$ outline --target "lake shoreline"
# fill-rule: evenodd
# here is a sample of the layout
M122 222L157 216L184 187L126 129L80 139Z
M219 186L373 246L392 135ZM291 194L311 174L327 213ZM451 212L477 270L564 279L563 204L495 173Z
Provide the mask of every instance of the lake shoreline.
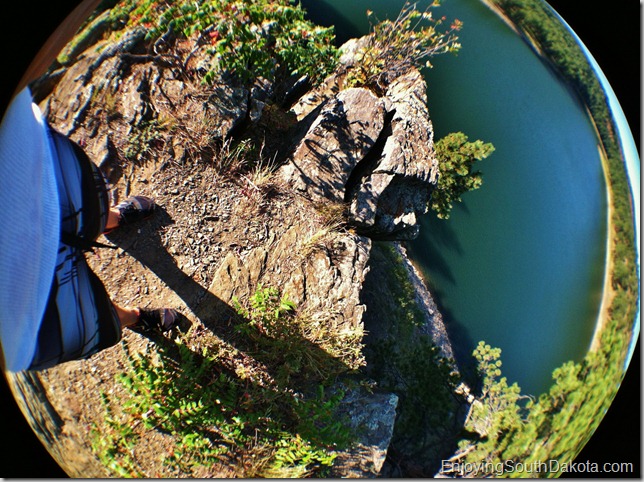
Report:
M610 180L610 171L608 163L608 156L601 143L601 136L591 112L586 106L585 108L599 142L598 147L606 187L607 205L606 257L604 266L604 277L601 300L598 308L598 312L592 337L587 351L593 352L599 349L602 332L609 320L609 312L615 293L611 285L611 280L614 267L613 254L615 243L615 234L613 230L614 203L613 199L614 195ZM491 0L481 0L483 4L496 14L502 21L518 35L550 66L556 71L556 66L546 57L536 41L526 32L518 28L506 12Z
M600 347L600 342L602 333L609 319L609 310L615 294L611 284L611 280L614 266L613 259L613 255L615 243L615 236L613 228L614 204L613 198L614 194L610 182L609 175L608 158L606 153L601 144L597 144L602 163L602 167L606 182L607 206L607 225L606 256L604 272L604 280L600 305L593 335L590 343L589 350L591 352L597 351ZM593 122L594 126L594 120L590 117Z

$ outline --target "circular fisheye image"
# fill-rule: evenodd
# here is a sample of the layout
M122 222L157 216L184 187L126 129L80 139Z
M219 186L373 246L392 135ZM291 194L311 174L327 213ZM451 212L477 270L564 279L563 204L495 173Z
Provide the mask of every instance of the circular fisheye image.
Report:
M300 0L85 0L64 20L9 91L0 126L0 192L6 220L0 234L0 356L7 387L5 397L67 477L207 478L380 477L637 477L640 461L628 456L593 461L580 455L614 402L636 351L640 327L640 159L629 123L607 78L590 51L562 16L544 0ZM48 476L9 460L12 476Z

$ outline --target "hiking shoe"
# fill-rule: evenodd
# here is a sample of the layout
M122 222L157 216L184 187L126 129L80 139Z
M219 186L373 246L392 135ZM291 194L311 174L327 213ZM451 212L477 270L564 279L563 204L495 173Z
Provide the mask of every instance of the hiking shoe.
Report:
M177 310L167 308L153 310L139 309L139 319L136 326L148 331L157 331L164 332L172 330L176 326L179 316Z
M118 226L105 231L105 235L124 225L134 223L142 220L152 215L156 206L153 199L145 196L130 196L115 207L119 212Z

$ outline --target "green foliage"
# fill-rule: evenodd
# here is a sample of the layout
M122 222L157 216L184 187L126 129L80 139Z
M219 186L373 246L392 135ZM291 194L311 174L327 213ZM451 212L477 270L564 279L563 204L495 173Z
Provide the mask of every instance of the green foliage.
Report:
M215 49L221 68L234 73L247 81L256 76L272 79L280 69L289 75L308 76L313 84L317 84L333 70L337 57L337 52L333 45L334 37L333 28L325 28L314 25L305 19L305 13L299 5L292 7L288 1L268 2L234 2L231 8L237 5L243 22L223 22L217 29L219 39Z
M460 202L463 194L469 191L477 189L482 185L482 176L480 171L473 171L474 163L488 157L494 150L493 145L482 141L468 142L468 137L461 132L449 134L436 142L435 147L436 155L439 161L439 170L440 174L437 186L433 192L430 204L431 209L435 211L439 218L445 219L449 217L454 202Z
M163 145L164 139L163 131L164 127L155 119L141 122L137 127L133 128L128 140L128 144L124 150L124 157L130 161L139 163L147 160L153 151L159 148L159 145Z
M195 353L179 337L172 346L160 347L158 353L151 351L128 355L129 369L117 377L129 395L114 401L103 394L106 410L104 426L95 428L94 451L110 472L119 476L149 476L131 458L132 449L150 437L150 433L159 432L171 435L176 442L170 453L159 453L164 465L184 476L191 474L197 469L226 465L250 454L256 459L254 467L230 467L242 476L290 472L302 474L316 473L331 465L337 448L347 446L352 439L343 420L334 413L344 393L327 394L322 387L312 397L295 396L291 389L278 392L253 385L226 372L216 358L205 349L202 353ZM117 417L114 413L116 408L120 413Z
M482 382L480 400L472 406L465 428L481 434L485 437L472 453L472 458L476 458L480 453L501 452L510 439L509 432L514 437L514 429L523 423L521 415L521 409L518 403L520 399L520 389L516 383L508 385L506 378L501 376L501 369L502 363L500 359L501 352L500 348L493 348L481 341L473 354L478 363L478 369Z
M449 433L449 426L453 421L452 393L456 385L457 378L450 363L444 358L429 336L425 335L417 335L415 341L407 340L408 344L403 346L390 338L376 342L371 348L374 365L371 372L382 389L396 393L399 397L398 413L394 430L394 444L403 442L408 446L414 446L419 457L430 443L436 443L435 434Z
M242 307L237 297L233 298L233 303L238 313L249 321L237 327L246 334L254 333L249 328L255 329L261 333L267 335L272 338L287 338L293 334L294 327L294 323L291 323L293 311L296 309L296 305L285 296L280 297L279 292L275 287L264 287L260 285L253 295L250 298L249 302L250 308Z
M410 340L414 338L417 329L424 325L426 318L426 314L416 301L416 289L409 276L404 260L395 247L388 243L374 243L371 256L382 259L386 264L388 274L386 284L388 291L394 300L391 316L395 321L396 338L401 338Z
M142 475L131 456L131 451L138 441L138 437L133 428L133 424L129 423L127 419L117 417L110 406L109 400L105 393L101 393L101 401L105 411L105 424L108 430L103 430L94 422L91 431L91 445L93 452L97 454L100 461L109 471L120 477L141 477Z
M274 288L260 286L246 304L236 303L247 322L239 330L242 346L250 348L243 356L255 355L274 377L274 382L256 372L257 368L246 360L243 370L234 358L235 350L223 349L217 339L200 336L198 345L185 333L173 341L151 345L143 353L131 353L125 344L128 368L116 378L127 395L103 395L106 415L102 425L95 425L93 450L112 475L150 477L132 456L134 450L159 432L175 441L171 451L159 453L159 461L172 473L188 476L207 470L216 475L223 468L242 477L324 475L336 456L336 450L348 447L353 437L347 425L347 420L337 411L346 394L341 390L330 390L323 385L333 379L325 372L321 378L314 351L323 352L301 337L300 333L290 325L297 307Z
M495 471L509 461L520 462L525 466L541 467L539 476L558 476L557 472L548 471L572 462L597 427L617 390L617 381L622 375L621 365L605 363L606 353L590 352L581 363L568 362L553 371L553 386L536 400L521 394L516 383L510 386L501 371L501 350L480 342L474 353L482 383L479 397L473 404L464 428L473 434L459 443L459 449L464 455L460 461L474 470L468 476L478 477L499 475ZM556 460L559 464L546 467L537 465L545 460ZM519 476L532 476L527 474L514 473Z
M88 21L74 38L61 50L56 59L62 65L69 65L75 60L80 53L104 34L110 27L111 22L108 16L103 15Z
M460 50L457 34L463 24L456 18L447 30L443 31L438 29L447 18L434 18L431 9L440 5L439 1L435 0L422 12L417 10L417 2L412 3L406 2L395 20L378 21L371 10L366 12L372 24L371 33L367 45L362 48L356 63L347 76L347 87L366 86L382 92L392 80L414 68L431 67L430 58L436 55Z
M218 455L229 452L228 443L242 438L244 425L241 419L232 416L226 408L239 401L238 387L225 374L214 371L214 359L206 356L196 356L179 339L176 344L178 363L165 352L158 359L152 354L129 355L131 370L119 375L118 379L131 395L122 405L124 412L133 418L139 419L145 429L157 429L177 436L181 441L173 452L164 460L168 465L182 471L190 470L191 466L197 464L209 466L218 461Z
M548 392L526 404L506 405L506 413L522 413L523 419L509 426L499 426L486 438L461 441L462 448L469 451L464 459L469 462L504 460L517 460L525 464L547 460L558 460L560 467L573 460L596 429L613 399L624 375L624 363L632 333L638 293L633 215L630 190L613 119L602 88L582 50L571 34L545 3L538 0L493 0L532 40L536 41L546 56L576 90L589 109L607 156L606 167L612 204L611 221L612 248L610 254L614 268L608 273L614 294L608 310L609 318L602 329L597 349L589 351L581 363L567 362L553 372L553 384ZM497 389L487 392L493 399L501 397L511 402L515 394L498 380L493 382ZM480 359L482 373L488 373L492 367L489 360ZM543 476L555 476L559 473L544 473ZM492 437L496 442L488 443Z
M338 55L333 43L335 38L333 28L319 27L306 20L304 11L300 5L288 0L211 0L166 2L161 0L147 0L143 2L128 0L119 5L113 12L113 16L126 17L129 25L142 25L148 28L148 39L155 40L169 32L188 38L197 36L199 42L210 45L209 53L213 56L212 68L205 73L204 80L210 83L220 72L229 72L249 86L259 76L270 80L286 78L291 75L306 76L315 85L334 69Z
M276 288L259 286L244 307L237 298L233 298L233 305L239 315L244 317L235 329L251 342L249 349L264 361L277 368L277 382L282 386L290 383L293 377L298 377L307 366L310 360L308 343L304 340L295 321L294 313L295 305L285 296L280 297L279 292Z
M333 440L336 446L345 447L349 445L351 437L345 425L346 420L336 415L336 409L345 396L344 390L336 390L332 393L327 392L323 385L318 385L316 395L301 403L296 397L295 402L294 409L298 419L297 432L306 439L316 441L322 444L329 440Z
M290 439L283 439L276 442L277 450L274 457L276 462L267 470L265 476L269 478L300 478L308 475L307 466L314 462L319 461L320 465L331 466L335 458L335 454L326 452L324 449L317 449L297 434Z

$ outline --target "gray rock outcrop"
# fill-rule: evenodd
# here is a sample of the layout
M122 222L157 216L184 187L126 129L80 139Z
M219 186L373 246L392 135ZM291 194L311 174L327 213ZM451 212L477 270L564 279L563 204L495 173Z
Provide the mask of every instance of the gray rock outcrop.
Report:
M385 101L365 88L351 88L342 91L322 105L310 114L314 119L289 160L281 169L281 175L291 187L305 194L314 201L329 200L341 203L345 198L348 181L353 172L374 146L384 127L385 119ZM307 118L301 122L306 123Z
M319 92L308 95L292 109L301 119L301 124L308 127L280 172L287 183L314 201L325 199L348 204L349 223L360 233L373 239L388 240L407 240L417 238L419 231L418 216L427 212L429 199L438 178L438 162L433 151L433 129L426 106L425 82L419 71L413 70L392 82L383 98L363 88L351 88L335 92L328 79ZM315 100L321 103L315 107Z
M204 301L194 302L194 316L205 322L222 319L218 310L230 309L234 298L247 299L259 285L277 286L306 313L324 314L314 320L333 325L335 331L363 335L365 307L362 292L373 240L408 240L418 236L418 216L426 212L431 193L438 179L438 162L433 151L433 130L426 106L425 81L415 69L393 81L383 96L364 88L343 88L342 68L339 74L329 77L320 88L305 95L291 109L298 122L283 164L275 173L276 185L289 187L279 218L256 216L252 222L263 223L266 235L254 245L235 250L232 241L223 252L210 250L202 254L212 259L213 273L202 288L174 264L178 258L161 249L168 273L179 272L191 300L197 287ZM69 66L41 85L41 106L54 126L81 144L109 175L111 170L131 170L121 183L127 195L136 167L145 164L147 152L154 150L157 164L214 161L213 140L224 142L246 125L261 122L265 106L270 102L275 87L261 82L249 89L220 79L210 86L188 82L181 72L191 54L184 53L184 65L175 64L178 57L151 55L140 47L144 36L140 29L125 33L115 45L99 44L84 51L79 47L69 54ZM342 409L360 438L355 446L339 454L333 475L340 477L378 476L392 436L398 397L391 393L370 393L356 389L349 390ZM319 220L319 205L343 205L346 218L341 228ZM347 67L360 45L360 40L347 43L340 63ZM197 52L190 61L194 66L204 62ZM230 233L230 240L242 239L245 233Z
M355 478L372 477L380 473L386 457L389 445L393 432L398 402L398 396L392 393L370 393L363 388L348 391L343 401L338 414L348 416L353 431L360 436L359 442L349 449L339 453L330 474L335 477Z
M438 178L438 163L433 150L433 130L426 106L425 82L419 71L414 70L397 79L390 85L385 98L389 101L390 120L381 150L372 154L372 158L359 175L360 179L355 182L349 195L351 218L360 231L374 238L396 240L414 239L419 234L418 215L426 213L430 196Z
M350 233L334 233L321 237L314 223L303 220L280 229L268 240L268 249L262 246L251 249L243 258L234 253L228 253L217 269L209 291L225 303L230 303L234 297L244 299L251 295L256 285L280 286L282 292L302 310L312 313L325 313L325 323L333 323L338 330L362 333L362 316L366 308L359 297L367 270L367 263L371 244L369 239ZM314 212L305 210L310 219Z

